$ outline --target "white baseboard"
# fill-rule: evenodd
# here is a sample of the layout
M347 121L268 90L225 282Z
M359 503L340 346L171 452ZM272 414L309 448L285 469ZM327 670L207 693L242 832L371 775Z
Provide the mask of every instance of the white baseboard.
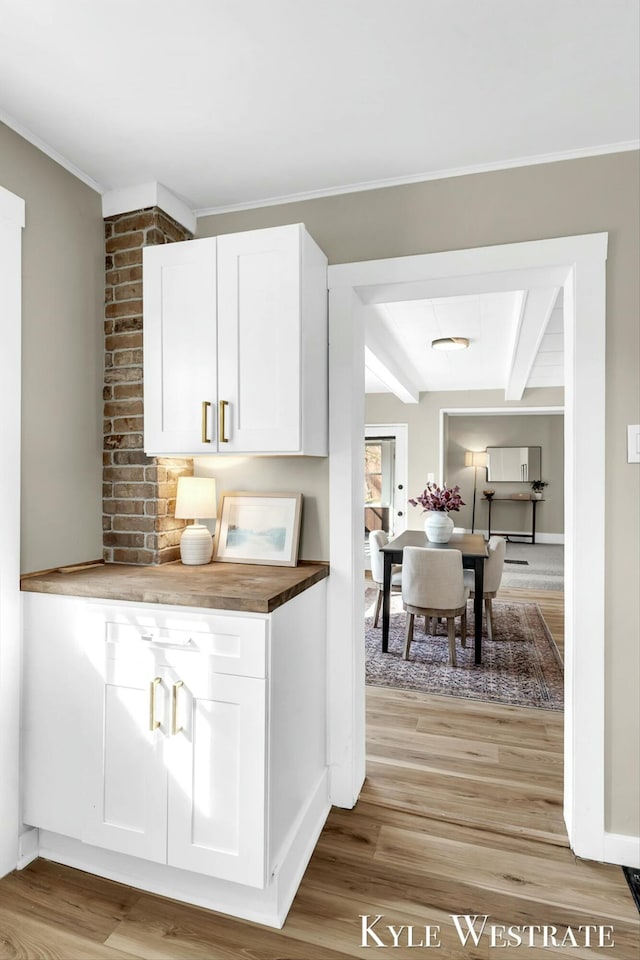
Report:
M536 533L536 543L547 544L552 544L563 545L565 541L565 537L563 533Z
M39 831L37 828L31 827L19 836L18 845L18 854L17 869L22 870L39 856L39 850L40 842Z
M323 828L331 807L328 796L329 786L328 770L325 770L313 794L287 839L286 852L281 865L275 864L273 876L278 885L277 900L279 927L283 925Z
M156 894L268 926L281 929L331 806L328 799L328 771L325 771L310 797L293 833L289 837L289 844L281 862L275 866L269 885L259 889L148 861L85 844L79 840L41 830L39 855L44 858Z
M605 832L604 839L604 862L640 869L640 838L636 837Z

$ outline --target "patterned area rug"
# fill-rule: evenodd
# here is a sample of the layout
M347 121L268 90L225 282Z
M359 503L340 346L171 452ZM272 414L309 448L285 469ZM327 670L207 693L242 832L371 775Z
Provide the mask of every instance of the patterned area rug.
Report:
M483 635L483 665L474 665L473 640L469 635L466 649L461 646L459 634L456 641L457 668L448 665L448 647L445 622L439 625L436 636L424 635L424 619L416 617L409 661L403 660L405 618L399 594L392 595L391 617L388 654L381 653L381 627L373 628L376 591L368 588L365 593L366 609L365 641L366 647L366 684L412 690L434 694L556 710L563 710L563 670L561 658L537 604L493 601L494 640L490 641ZM473 629L473 609L470 601L468 613L468 631Z

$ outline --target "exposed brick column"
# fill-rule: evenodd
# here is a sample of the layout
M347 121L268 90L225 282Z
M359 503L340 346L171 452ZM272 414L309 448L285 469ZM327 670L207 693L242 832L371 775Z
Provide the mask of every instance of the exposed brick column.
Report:
M142 321L142 250L144 246L191 239L191 234L156 206L140 211L105 218L106 262L105 312L104 441L103 466L103 554L105 561L138 564L157 564L179 559L179 539L185 523L173 517L178 476L194 473L191 459L148 458L143 451L143 344Z

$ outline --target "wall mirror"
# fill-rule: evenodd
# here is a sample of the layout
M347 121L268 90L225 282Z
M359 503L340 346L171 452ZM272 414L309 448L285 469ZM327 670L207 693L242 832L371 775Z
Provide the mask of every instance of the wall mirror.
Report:
M541 446L526 447L511 446L509 447L487 447L487 482L530 482L541 479Z

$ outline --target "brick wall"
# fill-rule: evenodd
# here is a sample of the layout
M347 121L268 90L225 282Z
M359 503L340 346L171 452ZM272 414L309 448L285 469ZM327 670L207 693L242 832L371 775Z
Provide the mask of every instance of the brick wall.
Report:
M191 234L157 207L105 218L106 271L105 298L104 450L103 455L103 554L105 561L138 564L156 564L179 559L179 539L185 523L173 517L178 476L194 473L191 459L148 458L143 451L143 409L142 250L144 246L191 239Z

